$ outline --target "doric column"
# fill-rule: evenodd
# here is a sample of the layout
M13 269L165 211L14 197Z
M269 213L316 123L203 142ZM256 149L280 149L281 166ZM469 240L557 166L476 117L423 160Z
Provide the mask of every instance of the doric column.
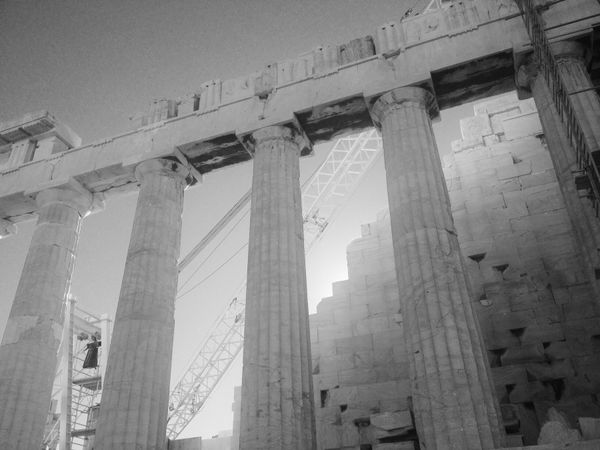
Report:
M184 190L187 184L188 170L173 160L157 159L143 162L136 168L136 176L140 184L139 194L113 331L95 440L95 449L124 449L165 450L167 441L166 432L174 325L174 305L178 281L177 262L179 254Z
M496 448L503 443L503 429L478 322L470 303L472 295L460 252L449 201L429 114L434 102L433 96L423 88L405 87L388 92L377 100L372 112L382 131L385 163L396 270L400 293L406 343L410 360L413 405L418 435L423 448L434 449L478 450Z
M596 216L593 206L589 199L580 196L576 188L575 174L579 172L576 153L568 137L566 128L559 115L547 80L534 63L521 65L516 79L520 86L531 90L538 112L544 133L546 144L553 163L557 178L571 222L579 252L582 257L589 280L597 295L600 294L600 285L596 277L596 270L600 270L600 222ZM568 43L553 46L558 52L559 71L563 75L569 91L579 86L590 85L583 63L583 53L575 51L581 48L576 45L572 46ZM573 102L581 117L585 116L582 103L594 104L594 96L597 105L597 95L592 91L586 91L572 96ZM596 140L594 133L600 133L600 129L590 128L589 120L579 123L588 138L588 143L593 144ZM596 114L595 120L600 120L600 115ZM574 50L570 53L563 50ZM594 121L593 113L590 118ZM600 122L596 127L600 128Z
M77 189L73 183L66 186L44 190L35 195L38 208L38 219L22 272L0 347L0 449L40 449L49 408L57 361L57 354L63 327L65 301L70 285L78 240L81 220L90 210L93 196L83 188Z
M256 131L253 135L255 147L251 209L244 348L240 450L259 450L268 449L303 450L316 448L315 431L304 248L299 175L300 137L291 129L281 126L273 126Z
M550 45L558 67L560 76L572 102L578 120L591 151L600 150L600 100L587 71L584 57L585 49L580 43L572 41L561 41Z

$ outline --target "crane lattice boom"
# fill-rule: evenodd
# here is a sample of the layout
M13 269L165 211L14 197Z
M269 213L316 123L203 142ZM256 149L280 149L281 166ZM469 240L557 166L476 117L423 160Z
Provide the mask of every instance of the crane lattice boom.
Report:
M324 162L303 188L302 197L304 224L305 250L307 254L319 240L327 227L333 220L357 186L361 178L381 154L381 138L376 130L372 129L363 133L338 139ZM170 439L176 438L196 415L243 347L243 333L246 283L244 282L235 297L217 321L184 375L171 392L167 433ZM234 208L238 207L243 198Z

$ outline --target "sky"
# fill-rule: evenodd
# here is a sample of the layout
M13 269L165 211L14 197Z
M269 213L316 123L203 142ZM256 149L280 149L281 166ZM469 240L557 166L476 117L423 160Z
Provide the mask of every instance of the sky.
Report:
M428 0L101 0L0 0L0 122L15 119L26 113L46 109L80 135L86 144L133 129L131 118L146 110L153 98L177 98L194 91L206 80L232 78L258 70L272 62L293 57L324 44L339 44L374 32L377 26L401 18L408 8L427 4ZM172 386L179 380L205 335L245 279L249 220L247 214L215 250L223 234L182 274L176 309L176 325L172 378ZM137 197L134 193L108 199L104 210L84 219L71 289L79 307L97 315L104 313L114 317ZM345 247L360 235L360 224L370 222L388 205L382 157L372 168L317 247L307 257L308 298L312 312L321 298L331 295L331 282L347 278ZM252 166L250 162L207 175L202 182L185 192L181 255L185 255L250 187ZM18 234L0 242L0 332L4 329L35 223L19 223ZM179 437L211 436L231 427L233 387L241 381L240 357L194 421ZM469 104L442 112L442 121L433 124L441 154L450 152L450 141L461 137L457 119L473 114ZM316 146L313 156L301 160L301 180L306 180L326 157L333 143Z

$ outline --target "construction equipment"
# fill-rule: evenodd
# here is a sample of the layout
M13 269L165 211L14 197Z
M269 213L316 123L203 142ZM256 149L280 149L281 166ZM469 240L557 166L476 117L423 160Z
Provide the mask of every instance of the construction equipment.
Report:
M372 129L359 134L342 138L337 141L320 167L302 188L302 197L304 224L305 250L307 254L321 238L328 226L335 218L358 185L362 177L382 153L381 139L376 130ZM166 433L170 439L175 439L191 421L202 407L209 396L242 349L245 303L245 280L234 294L234 299L215 323L208 336L186 371L171 393L169 407L169 419ZM226 215L227 221L221 221L223 226L233 218L231 211ZM241 210L240 203L244 197L232 209ZM210 234L215 235L220 231L213 228ZM187 256L181 261L189 261ZM196 245L194 252L198 253Z
M99 317L86 312L77 306L74 298L69 296L65 310L65 319L61 343L58 354L59 360L52 397L52 404L43 441L43 449L75 449L87 450L92 448L95 423L98 413L103 379L110 340L111 322L105 314ZM83 364L86 354L88 340L92 335L101 339L98 355L98 367L84 369Z

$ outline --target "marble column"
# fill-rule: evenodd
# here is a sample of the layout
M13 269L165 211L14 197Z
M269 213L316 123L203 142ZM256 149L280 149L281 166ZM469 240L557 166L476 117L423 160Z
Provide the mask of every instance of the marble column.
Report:
M389 92L380 97L373 107L372 113L382 133L394 251L407 349L410 356L410 374L416 427L422 448L443 450L491 449L503 445L504 435L499 409L477 318L471 307L472 294L460 251L445 183L429 115L434 102L433 96L423 88L403 87Z
M585 59L585 49L582 44L572 41L562 41L551 44L551 49L554 54L560 76L573 105L577 119L582 129L590 151L600 151L600 100L587 71Z
M48 414L57 361L57 354L63 328L65 301L70 285L78 241L81 220L90 211L92 204L92 195L83 189L74 189L70 186L48 189L37 193L38 219L0 346L0 449L28 450L41 448L45 425Z
M567 130L559 115L547 80L534 63L521 65L518 72L517 81L520 86L531 90L538 112L544 133L546 144L554 166L557 178L571 222L579 252L582 256L585 269L597 296L600 295L600 285L596 276L596 270L600 270L600 224L590 199L579 195L576 187L575 176L579 171L576 153L567 134ZM564 77L569 91L576 88L591 85L586 73L583 58L581 46L560 43L554 46L558 53L559 71ZM574 106L581 116L585 117L583 103L592 104L598 103L597 96L592 90L573 96ZM588 143L593 145L596 140L594 133L599 133L600 129L590 128L589 119L581 124L584 132L588 138ZM600 114L592 112L590 120L600 120ZM570 48L571 52L564 52ZM600 123L595 126L600 128ZM575 98L580 99L576 103Z
M136 169L136 176L140 183L140 188L113 331L95 440L96 450L122 449L164 450L167 444L166 431L174 326L174 306L178 280L177 261L179 256L183 201L183 196L189 174L188 170L177 162L163 159L144 161Z
M255 148L251 205L242 392L240 450L288 449L316 449L313 395L302 216L299 177L300 138L292 129L281 126L272 126L253 132Z

